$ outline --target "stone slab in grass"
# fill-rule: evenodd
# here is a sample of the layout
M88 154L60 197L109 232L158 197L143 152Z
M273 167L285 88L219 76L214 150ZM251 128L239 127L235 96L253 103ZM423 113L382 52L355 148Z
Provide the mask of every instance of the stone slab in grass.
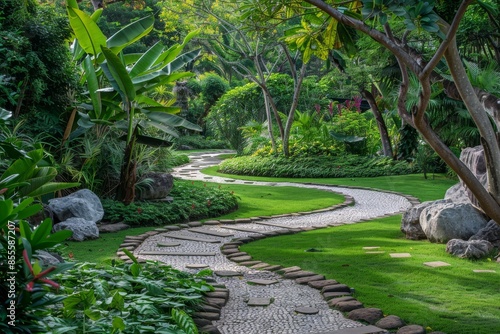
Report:
M478 273L496 273L496 271L494 270L473 270L473 272Z
M380 247L378 246L367 246L369 247L364 247L361 249L366 250L371 250L380 249Z
M239 256L231 258L231 261L238 262L243 262L252 260L252 257L247 255L243 255L245 256Z
M384 251L366 251L365 254L383 254L386 252Z
M250 269L260 269L271 266L267 263L265 263L261 262L261 263L251 266Z
M411 257L411 254L409 253L391 253L389 254L391 258L407 258Z
M283 266L277 265L271 265L269 266L261 269L264 269L262 270L272 271L276 271L283 268L281 267Z
M327 280L323 280L311 281L307 283L308 285L309 286L316 289L321 289L325 286L338 284L338 281L331 279Z
M247 303L248 306L267 306L271 304L272 302L272 298L249 298L248 302Z
M220 225L220 222L219 221L211 220L210 221L206 221L205 220L204 225Z
M437 267L450 266L450 264L442 261L431 261L433 262L428 262L422 263L426 266L433 267L433 268Z
M326 276L322 275L315 275L311 276L303 277L295 279L295 282L298 284L307 284L310 282L324 280Z

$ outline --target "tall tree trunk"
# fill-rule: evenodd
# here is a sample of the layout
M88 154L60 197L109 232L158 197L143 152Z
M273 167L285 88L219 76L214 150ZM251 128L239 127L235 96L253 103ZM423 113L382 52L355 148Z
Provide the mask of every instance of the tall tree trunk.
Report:
M276 154L277 152L276 141L274 137L273 130L271 113L270 109L270 105L267 94L264 93L264 100L266 113L267 123L268 134L271 141L272 147L272 151Z
M286 124L283 139L283 152L286 157L290 157L289 141L291 129L292 125L294 121L295 111L296 111L300 95L303 79L306 72L307 66L304 62L302 65L300 73L294 79L294 91L293 98ZM295 63L290 64L295 66Z
M393 152L389 135L385 121L377 105L373 94L365 89L361 90L362 95L369 104L373 114L376 120L380 135L383 152L383 155L387 157L393 157Z
M136 127L132 136L132 138L126 146L125 149L123 161L121 168L119 186L118 184L116 195L116 200L122 202L127 205L133 202L135 198L136 170L137 163L135 159L135 154L134 154L137 135L137 127Z

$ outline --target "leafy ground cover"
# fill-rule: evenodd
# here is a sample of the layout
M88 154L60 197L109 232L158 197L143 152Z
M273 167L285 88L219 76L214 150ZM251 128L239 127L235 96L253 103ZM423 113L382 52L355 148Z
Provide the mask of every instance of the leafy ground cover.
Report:
M298 234L264 239L244 245L241 249L260 261L287 266L299 266L304 269L319 273L355 288L355 297L369 307L381 308L385 314L394 314L400 316L408 323L413 323L429 327L428 331L442 331L446 333L485 333L497 333L500 326L500 308L498 304L498 266L491 257L483 260L473 261L453 257L445 252L445 245L419 241L406 240L399 230L401 215L369 222L317 230ZM447 267L431 268L423 265L423 262L443 261L452 265ZM383 254L366 254L362 247L378 246ZM411 253L411 258L391 258L388 253ZM473 269L488 270L496 270L497 273L474 273ZM320 252L304 252L313 247Z

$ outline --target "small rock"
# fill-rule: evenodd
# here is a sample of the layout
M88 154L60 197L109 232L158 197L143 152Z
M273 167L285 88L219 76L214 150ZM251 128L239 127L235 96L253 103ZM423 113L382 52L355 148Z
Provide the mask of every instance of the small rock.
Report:
M295 310L295 312L303 314L307 314L309 315L316 314L320 311L316 308L312 307L297 307Z
M355 321L364 321L368 323L373 325L374 324L383 317L383 311L377 308L359 308L361 309L356 309L348 313L348 318Z
M409 326L405 326L399 329L396 334L425 334L426 332L425 328L421 326L417 325L407 325Z
M356 309L363 308L364 306L362 303L356 300L347 300L349 301L345 301L337 303L335 306L336 309L342 312L349 312Z
M321 291L322 293L329 292L350 292L351 290L347 285L341 284L336 284L332 285L328 285L323 287Z
M397 329L402 327L406 325L402 319L397 316L393 315L390 315L386 317L379 320L375 325L378 327L385 329Z

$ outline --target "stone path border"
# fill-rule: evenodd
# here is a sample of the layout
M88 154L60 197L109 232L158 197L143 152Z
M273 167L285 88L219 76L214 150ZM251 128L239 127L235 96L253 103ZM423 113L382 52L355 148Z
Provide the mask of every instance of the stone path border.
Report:
M229 237L229 233L221 231L244 231L248 235L241 237L236 237L222 244L220 251L228 260L257 271L278 273L284 279L292 280L298 286L306 286L318 290L330 307L346 314L348 319L369 323L368 327L359 323L353 326L352 322L342 328L331 331L329 327L321 331L312 329L305 332L288 332L279 319L272 319L278 323L279 333L308 334L356 334L387 333L386 330L399 328L408 334L426 332L421 326L413 325L407 326L395 315L384 316L382 310L366 307L352 296L354 289L331 279L327 280L324 276L313 272L303 271L299 266L284 268L278 265L270 265L253 259L247 254L239 250L239 245L266 237L294 233L332 226L343 225L336 223L323 225L294 227L279 223L268 222L264 220L288 217L295 217L333 211L350 206L354 204L354 198L344 194L345 202L326 209L267 217L258 217L246 219L208 221L204 224L197 222L179 225L180 227L167 227L145 233L139 236L127 236L120 247L133 251L143 244L146 239L168 231L184 230L199 234L202 231L193 231L193 227L223 227L220 232L212 231L208 235ZM215 290L206 294L205 299L199 311L193 316L202 333L240 333L224 331L220 321L223 317L224 307L229 299L230 290L223 284L218 283L217 278L208 278L207 282L212 283ZM179 240L188 240L200 243L206 242L211 244L220 243L215 239L204 239L200 237L196 237L173 235L171 233L166 236ZM273 307L273 297L252 297L252 307ZM304 306L295 308L296 313L305 316L317 314L321 310L310 306ZM215 277L221 278L242 277L246 274L236 271L214 271ZM253 222L262 227L276 228L274 230L262 231L244 227L229 227L222 224L252 224ZM177 173L183 177L191 176L201 168L214 164L216 160L212 159L209 164L198 163L195 168L189 168L190 173L183 171ZM249 279L248 283L265 286L274 285L277 280L273 279ZM412 206L420 203L416 198L392 192L386 192L405 197ZM186 265L187 268L204 268L208 264L200 263ZM116 253L123 261L130 262L129 258L120 250ZM389 214L383 214L377 217L370 217L368 220L397 214L393 212ZM358 187L336 187L351 189L367 189ZM245 332L245 334L264 333L265 332ZM257 182L243 182L247 184L256 184ZM196 254L187 252L185 256ZM224 180L229 183L237 180ZM265 333L276 333L272 330ZM348 322L347 318L341 321ZM146 261L140 257L141 262Z

